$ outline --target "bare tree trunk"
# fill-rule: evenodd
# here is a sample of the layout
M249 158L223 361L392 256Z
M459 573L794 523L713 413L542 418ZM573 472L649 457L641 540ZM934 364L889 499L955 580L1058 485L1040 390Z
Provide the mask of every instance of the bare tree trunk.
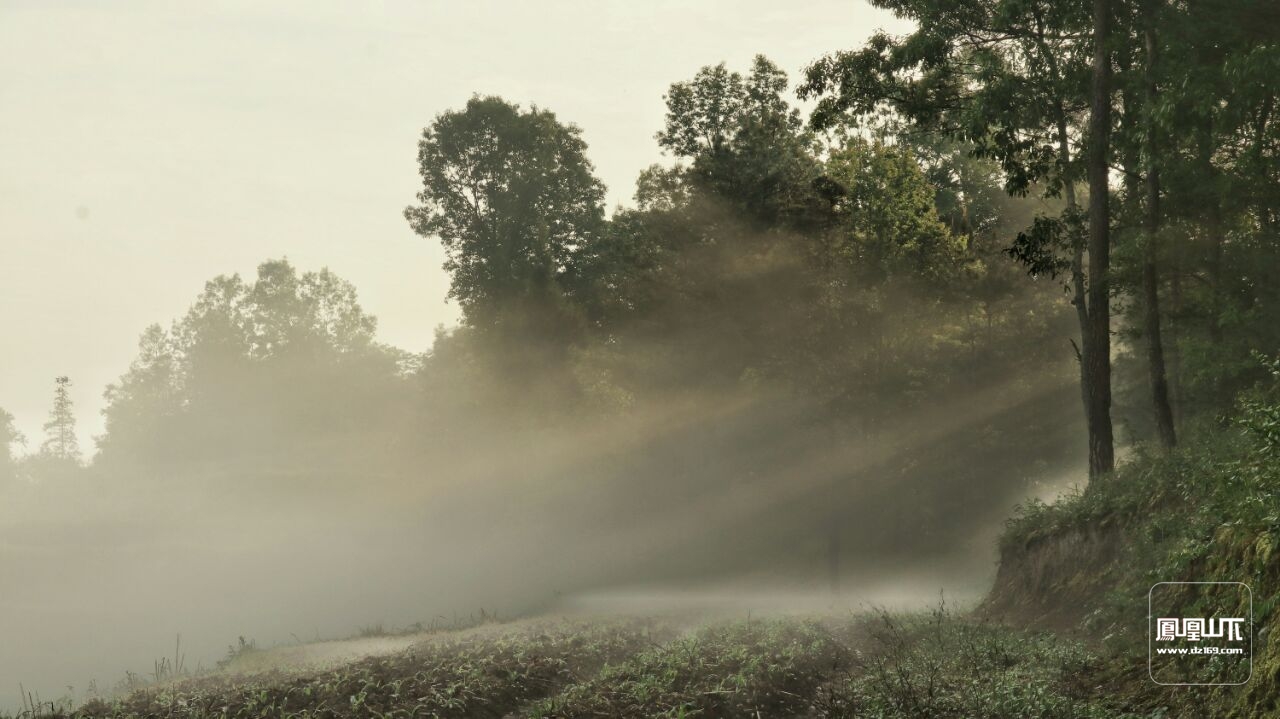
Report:
M1158 245L1161 227L1160 184L1157 131L1152 114L1157 95L1155 68L1158 56L1156 32L1156 0L1148 0L1144 5L1144 36L1146 52L1145 84L1146 116L1146 204L1144 217L1145 241L1142 270L1143 316L1144 333L1147 341L1147 357L1153 407L1158 435L1162 446L1170 449L1178 443L1171 404L1163 350L1159 302Z
M1095 480L1114 470L1114 443L1110 409L1111 404L1110 323L1110 226L1109 190L1108 186L1111 100L1110 34L1111 0L1093 0L1094 47L1089 146L1087 169L1089 185L1088 289L1088 336L1083 355L1084 372L1088 378L1087 397L1089 425L1089 457L1090 477Z

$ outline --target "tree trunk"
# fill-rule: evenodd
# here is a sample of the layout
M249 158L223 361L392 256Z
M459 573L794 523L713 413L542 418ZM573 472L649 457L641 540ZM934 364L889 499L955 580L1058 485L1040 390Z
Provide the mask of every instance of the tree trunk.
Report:
M1072 304L1076 311L1078 325L1081 333L1079 347L1072 341L1080 371L1081 398L1085 417L1091 457L1093 453L1095 431L1090 370L1084 358L1092 356L1092 337L1084 261L1084 243L1075 235L1073 224L1071 270ZM1074 224L1079 208L1074 177L1071 171L1072 155L1068 130L1068 120L1062 97L1057 97L1054 104L1059 160L1062 166L1064 195L1067 208L1065 214L1071 217ZM1037 37L1037 45L1055 83L1061 79L1055 54L1046 42L1042 30ZM1091 460L1091 477L1093 464Z
M1175 427L1181 427L1185 401L1183 395L1182 378L1181 346L1183 307L1182 273L1181 263L1175 260L1170 268L1170 294L1171 306L1168 313L1169 322L1168 361L1168 380Z
M1089 376L1085 366L1083 358L1088 352L1090 337L1084 266L1083 244L1075 239L1073 234L1073 251L1071 263L1072 297L1071 302L1076 311L1078 324L1081 332L1081 347L1075 347L1080 374L1081 397L1089 436L1092 437L1090 406ZM1057 104L1057 116L1059 153L1064 167L1071 163L1071 151L1069 141L1066 115L1060 100ZM1069 177L1064 180L1064 193L1068 214L1074 216L1079 208L1074 180Z
M1217 346L1223 339L1221 324L1222 259L1224 238L1221 197L1217 170L1213 163L1213 121L1211 117L1200 128L1197 152L1197 161L1204 200L1204 231L1209 245L1207 267L1209 286L1209 307L1207 311L1207 328L1210 339Z
M1206 231L1210 245L1207 265L1210 297L1208 315L1208 332L1211 340L1216 346L1223 341L1223 331L1221 326L1222 264L1224 237L1222 215L1220 202L1214 181L1211 198L1205 212L1206 220ZM1206 162L1208 173L1205 179L1214 177L1211 162Z
M1111 100L1110 34L1111 0L1093 0L1094 48L1087 170L1089 185L1088 289L1088 339L1085 343L1083 357L1084 374L1088 377L1087 396L1089 427L1089 466L1091 479L1100 478L1114 470L1114 440L1110 414L1111 396L1109 273L1110 255L1110 215L1108 186Z
M1144 5L1144 36L1146 51L1145 81L1146 127L1146 204L1144 218L1144 258L1142 268L1143 318L1144 332L1147 342L1148 369L1157 431L1162 446L1169 449L1176 445L1176 432L1171 404L1162 342L1159 300L1158 245L1161 227L1160 184L1157 131L1153 115L1157 95L1155 67L1158 56L1156 32L1156 0L1148 0Z

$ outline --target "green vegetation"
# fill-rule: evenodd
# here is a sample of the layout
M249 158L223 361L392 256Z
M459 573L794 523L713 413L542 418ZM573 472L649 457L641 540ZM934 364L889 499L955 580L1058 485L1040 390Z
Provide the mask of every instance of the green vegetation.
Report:
M1044 634L1033 633L951 617L945 610L899 618L885 613L868 624L869 648L858 653L854 671L827 686L819 696L817 716L854 718L967 717L1001 718L1090 719L1139 716L1126 710L1124 697L1100 696L1083 683L1083 677L1101 666L1101 660L1081 644Z
M848 663L848 650L816 624L775 620L757 620L706 628L670 643L641 652L621 664L609 666L591 680L573 685L538 704L530 714L535 717L669 717L710 716L792 715L803 711L824 674Z
M514 453L539 428L639 421L694 393L710 406L740 406L743 424L771 424L781 403L796 407L798 435L817 427L843 442L886 441L885 419L969 407L1040 401L1059 425L1079 421L1044 390L1078 372L1091 476L1104 477L1114 468L1114 424L1164 448L1174 447L1196 417L1221 412L1260 376L1250 354L1280 352L1278 153L1275 14L1246 0L1187 5L1159 0L1058 3L1041 0L876 0L916 25L901 38L876 33L864 47L829 53L805 70L798 90L782 68L760 55L742 72L720 62L670 85L656 145L674 161L640 171L632 204L608 212L582 131L547 109L479 95L429 121L418 144L419 192L404 214L415 232L444 246L451 296L463 309L463 321L418 357L379 344L353 287L327 270L300 272L284 259L263 262L254 279L220 275L209 281L184 317L143 331L136 361L105 393L106 430L85 473L122 483L161 477L178 495L228 483L269 484L274 475L338 475L339 483L363 487L369 473L406 483L481 437ZM12 467L13 436L4 436L4 476L63 481L81 469L65 396L58 397L44 450ZM1022 438L982 425L991 454L1028 464L1041 459ZM1022 481L994 471L986 494L1005 496ZM700 442L667 440L672 456L696 452ZM796 94L817 104L807 119L793 98ZM905 445L930 439L896 428ZM833 483L860 473L840 466ZM53 472L48 457L70 465Z
M1238 373L1251 347L1274 353L1276 320L1254 324L1276 306L1260 301L1277 287L1274 234L1277 209L1274 112L1277 15L1272 7L1251 2L1173 3L1160 0L1057 3L1029 0L875 0L876 4L916 22L915 31L900 37L878 32L862 48L830 54L809 68L801 93L819 101L812 122L823 129L883 123L887 107L890 122L966 144L973 155L997 161L1007 191L1062 199L1062 207L1040 215L1008 245L1010 253L1037 274L1064 278L1078 322L1081 389L1089 438L1090 474L1097 479L1114 470L1112 306L1122 307L1131 350L1140 357L1144 418L1163 447L1176 445L1178 416L1227 400L1251 379ZM1246 76L1251 80L1249 93L1236 92ZM1111 174L1122 170L1120 187L1112 187ZM1129 302L1114 302L1117 291Z
M323 671L295 673L280 670L238 676L233 662L224 673L142 689L117 700L93 701L71 713L77 717L144 717L178 713L189 717L266 718L271 717L500 716L598 669L607 662L618 661L651 640L653 634L640 624L613 622L595 624L546 622L516 629L481 629L429 640L402 653L372 657Z
M335 549L344 562L429 567L454 585L501 575L512 601L535 607L560 591L785 569L838 586L845 566L870 573L912 558L952 559L1031 478L1088 456L1089 486L1056 504L1029 503L1007 526L997 587L978 614L801 622L771 619L653 633L635 624L568 624L525 631L480 631L313 673L211 676L163 683L178 663L155 667L157 685L75 710L82 717L464 716L605 717L1097 717L1195 715L1274 716L1280 691L1280 647L1268 639L1280 624L1280 365L1268 359L1280 351L1280 13L1258 1L872 0L916 23L913 31L826 56L807 69L798 95L817 104L807 123L783 70L761 55L743 72L712 64L669 86L657 144L672 160L640 172L632 205L607 212L582 131L546 109L479 95L433 118L417 145L421 188L405 215L415 233L440 244L462 321L419 357L380 344L353 286L327 270L301 272L285 259L265 261L252 279L222 275L210 280L182 318L143 331L136 360L104 394L106 427L90 464L81 461L66 377L60 377L40 453L17 460L21 437L0 410L0 484L19 512L42 521L54 508L89 528L94 518L167 517L146 546L160 547L196 516L221 530L258 511L283 532L295 526L279 507L310 502L386 545ZM1246 581L1254 587L1255 677L1244 690L1159 691L1144 676L1144 594L1154 581ZM980 623L981 616L1088 636L1089 644ZM1192 609L1226 595L1186 595ZM410 558L371 550L413 545ZM333 535L332 524L286 543ZM509 572L473 565L471 551Z
M1102 660L1078 643L958 618L943 609L904 616L886 614L806 619L750 619L712 623L688 629L658 622L564 620L487 626L427 639L400 653L363 659L336 668L236 674L234 664L213 675L165 682L116 699L93 701L79 709L40 714L49 717L136 719L152 716L251 718L286 717L527 717L531 719L606 717L726 717L786 716L834 719L861 717L912 719L920 717L968 717L978 719L1114 719L1163 715L1130 713L1123 697L1095 697L1081 675L1098 670Z
M1022 587L1035 607L1031 615L1055 613L1064 596L1088 598L1088 602L1067 613L1081 630L1106 639L1117 672L1132 674L1145 670L1147 659L1147 626L1134 619L1134 606L1143 606L1148 589L1157 582L1243 582L1251 586L1255 635L1252 679L1240 691L1208 690L1199 698L1156 692L1154 687L1132 681L1127 690L1194 715L1197 703L1208 702L1222 716L1265 716L1276 710L1280 689L1280 649L1268 639L1280 624L1280 552L1280 457L1276 421L1280 407L1280 365L1258 358L1272 378L1242 395L1234 412L1192 430L1179 448L1166 454L1139 454L1105 482L1093 483L1086 491L1050 505L1035 502L1022 508L1002 536L1002 555L1008 563L1089 533L1104 537L1113 556L1101 564L1089 566L1087 558L1063 556L1040 567L1050 577L1048 585ZM1198 591L1187 590L1183 601L1194 611L1203 606L1231 606L1240 617L1248 613L1229 588L1213 587ZM1018 592L1013 583L996 591ZM1051 589L1067 590L1055 599Z
M1134 583L1188 576L1198 569L1230 567L1232 579L1269 586L1272 550L1280 527L1280 505L1275 500L1280 484L1280 448L1276 443L1276 414L1280 407L1280 373L1272 363L1273 382L1248 394L1227 428L1203 427L1176 451L1166 454L1141 454L1122 467L1113 479L1091 485L1086 491L1051 504L1030 503L1011 519L1001 541L1006 552L1076 530L1113 525L1126 531L1145 561L1132 567ZM1242 542L1255 547L1251 561L1231 567L1235 554L1224 547Z

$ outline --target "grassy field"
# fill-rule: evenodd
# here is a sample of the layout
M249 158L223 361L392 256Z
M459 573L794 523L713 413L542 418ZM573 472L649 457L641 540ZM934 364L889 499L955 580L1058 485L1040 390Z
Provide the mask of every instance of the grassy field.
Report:
M913 615L870 614L800 618L747 618L711 620L550 618L486 624L474 628L413 636L402 649L370 637L353 640L346 656L340 643L266 651L241 646L219 670L200 676L179 677L74 707L29 708L20 717L223 717L236 719L286 717L912 717L1072 718L1166 716L1158 709L1137 713L1101 694L1088 678L1106 673L1107 664L1081 645L1045 634L1032 634L958 617L941 610Z

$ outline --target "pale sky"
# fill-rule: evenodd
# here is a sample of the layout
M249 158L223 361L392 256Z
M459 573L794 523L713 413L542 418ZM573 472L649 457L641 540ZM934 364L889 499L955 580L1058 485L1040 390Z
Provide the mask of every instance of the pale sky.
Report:
M380 340L414 352L429 349L435 325L456 322L437 243L413 235L401 214L417 192L416 143L422 129L437 113L462 106L472 93L495 94L525 105L534 103L581 127L599 176L609 188L609 206L629 202L639 170L662 159L653 137L662 123L665 88L720 60L744 71L755 53L765 53L796 78L800 69L826 52L858 46L874 29L906 30L900 21L857 0L779 3L775 0L386 1L210 2L59 0L0 0L0 349L0 406L15 414L32 450L39 446L56 374L72 376L86 456L101 428L102 390L128 368L144 326L181 316L209 278L222 273L251 274L262 260L287 255L302 271L327 266L356 285L365 308L379 318Z

